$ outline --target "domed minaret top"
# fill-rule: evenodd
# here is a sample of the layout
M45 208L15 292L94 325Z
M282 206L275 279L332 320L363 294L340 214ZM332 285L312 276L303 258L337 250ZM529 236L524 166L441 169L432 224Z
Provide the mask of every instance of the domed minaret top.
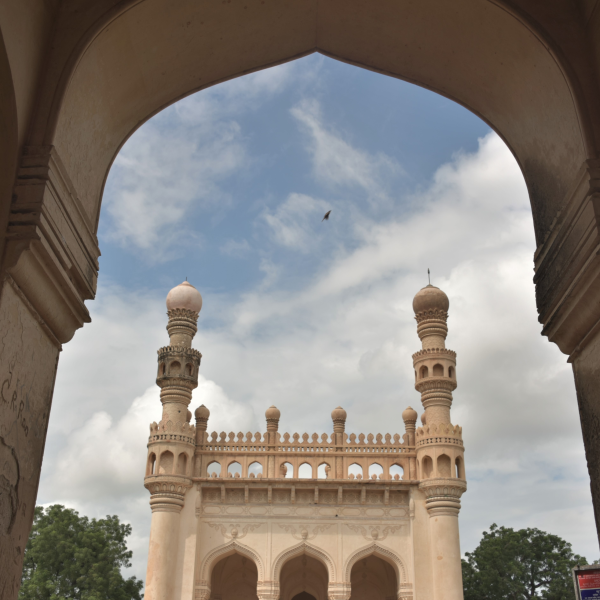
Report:
M168 311L178 309L182 309L197 313L201 311L203 301L200 292L188 282L186 280L172 289L171 289L166 298L166 304Z
M418 291L413 300L413 308L418 325L417 332L421 340L424 349L431 348L445 348L445 339L448 331L446 323L448 315L449 304L449 300L446 294L440 289L430 284Z
M171 346L191 347L192 340L197 331L196 323L203 304L202 296L198 290L188 282L185 281L171 289L166 298L166 303L169 319L167 330L169 333Z
M426 311L433 311L437 310L447 312L449 307L449 300L446 294L438 288L430 284L418 291L413 300L413 310L417 315Z
M413 355L413 361L415 372L415 387L422 395L422 403L425 409L426 421L428 425L440 423L450 424L450 409L452 402L452 392L456 387L456 353L446 348L445 341L448 331L447 325L449 302L447 295L440 289L429 284L416 294L413 301L413 307L417 324L417 332L422 343L422 349Z

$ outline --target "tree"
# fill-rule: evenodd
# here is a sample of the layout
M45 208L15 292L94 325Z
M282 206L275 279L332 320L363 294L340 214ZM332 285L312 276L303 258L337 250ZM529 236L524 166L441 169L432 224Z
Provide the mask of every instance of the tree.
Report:
M36 507L33 526L26 548L19 600L61 600L65 599L88 600L141 600L143 583L134 577L125 580L121 573L121 568L130 566L132 552L127 550L125 539L131 534L131 526L120 523L117 516L108 516L104 519L90 519L81 516L75 511L60 505L53 505L47 508Z
M467 560L462 560L462 569L465 600L573 600L574 592L571 568L577 564L587 564L586 559L573 553L570 544L558 537L533 528L515 530L493 524L488 532L484 532L479 546L471 553L466 553Z

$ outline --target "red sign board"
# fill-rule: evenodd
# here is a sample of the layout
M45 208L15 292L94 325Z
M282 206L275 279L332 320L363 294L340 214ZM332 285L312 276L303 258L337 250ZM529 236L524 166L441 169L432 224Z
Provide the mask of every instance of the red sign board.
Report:
M575 574L578 586L579 596L579 600L600 600L600 568L596 569L575 570Z

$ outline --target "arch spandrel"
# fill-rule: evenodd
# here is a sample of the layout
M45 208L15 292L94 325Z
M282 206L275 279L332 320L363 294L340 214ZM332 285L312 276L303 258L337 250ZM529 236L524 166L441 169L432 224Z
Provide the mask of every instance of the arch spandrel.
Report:
M421 85L457 101L488 122L505 140L521 165L529 188L538 240L547 229L588 152L580 125L588 120L578 108L573 86L549 46L522 18L518 18L498 2L475 0L424 0L416 4L383 0L375 5L351 0L300 0L282 3L252 1L223 4L183 0L175 6L165 0L146 0L131 6L95 37L77 63L55 116L56 133L52 140L91 219L97 222L103 185L112 160L127 137L153 114L188 94L232 78L319 51L331 57Z

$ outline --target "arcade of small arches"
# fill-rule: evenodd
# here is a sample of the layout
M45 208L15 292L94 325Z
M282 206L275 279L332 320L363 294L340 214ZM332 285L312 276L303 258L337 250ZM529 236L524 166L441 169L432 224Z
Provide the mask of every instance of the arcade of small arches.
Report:
M445 370L443 364L437 363L433 365L431 377L447 377L454 380L456 379L456 372L455 367L449 366ZM430 377L429 370L428 366L424 365L420 367L418 374L415 369L415 379L425 379Z
M197 596L209 600L258 600L263 594L263 581L272 581L271 593L281 600L326 600L332 596L331 592L340 588L345 589L351 600L394 600L409 596L403 593L411 588L406 579L406 568L399 556L388 549L374 543L354 553L346 562L343 572L336 573L333 560L324 552L305 543L281 553L273 562L270 575L262 572L264 563L256 553L235 541L212 553L200 568L205 586ZM336 577L345 581L335 582Z

